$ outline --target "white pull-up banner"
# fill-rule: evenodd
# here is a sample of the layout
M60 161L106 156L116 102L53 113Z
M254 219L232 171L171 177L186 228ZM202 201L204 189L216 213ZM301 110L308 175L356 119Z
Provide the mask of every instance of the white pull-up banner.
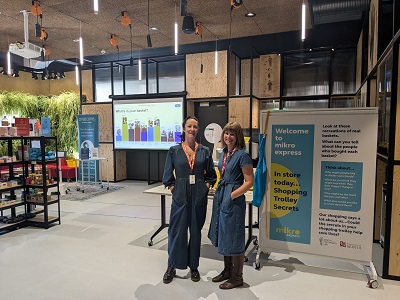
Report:
M271 111L269 117L266 142L267 180L266 201L262 202L266 213L261 215L260 247L263 247L365 261L371 261L372 253L376 161L378 117L377 108L358 108L356 109L343 109ZM266 117L266 111L261 111L261 128L263 128Z

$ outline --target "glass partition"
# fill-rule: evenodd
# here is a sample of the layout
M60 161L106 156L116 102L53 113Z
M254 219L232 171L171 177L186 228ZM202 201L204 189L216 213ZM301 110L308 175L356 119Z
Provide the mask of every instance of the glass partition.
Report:
M331 70L332 82L332 94L350 94L355 93L355 74L356 58L356 54L354 49L343 49L341 50L337 50L332 52L332 66Z
M261 100L260 103L260 110L279 110L279 99L274 99L276 100Z
M113 67L113 95L122 95L124 94L123 83L123 79L124 67L120 65Z
M389 137L390 121L391 99L392 68L393 60L393 56L390 52L387 57L382 62L378 67L378 74L377 78L378 88L378 151L383 154L387 154L388 149Z
M95 102L108 102L112 100L108 96L112 94L111 83L111 68L97 68L99 69L95 69Z
M325 95L329 94L329 78L330 56L330 51L309 51L311 52L306 52L291 54L286 54L284 57L284 66L283 70L284 76L283 83L284 87L283 92L283 96L296 96L319 95Z
M135 65L131 66L126 66L125 69L125 93L126 95L137 94L145 94L146 92L146 67L145 62L144 64L142 59L142 61L141 73L142 77L140 81L139 78L139 67L137 63L137 61Z
M328 108L329 104L329 100L327 99L318 99L316 100L284 100L283 103L283 109L315 109Z
M355 107L355 98L352 96L337 96L335 97L331 97L331 102L330 107L333 108L350 108Z
M184 76L185 64L183 60L178 60L180 61L160 62L159 61L158 66L159 92L162 93L174 92L181 91L185 91L184 82Z

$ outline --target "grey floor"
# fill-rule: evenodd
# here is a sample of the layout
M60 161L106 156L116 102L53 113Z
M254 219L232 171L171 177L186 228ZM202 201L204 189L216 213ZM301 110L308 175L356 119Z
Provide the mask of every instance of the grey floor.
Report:
M272 253L269 260L262 253L260 270L254 269L255 249L253 243L247 253L249 260L244 269L244 287L232 290L220 290L217 284L211 282L211 278L221 270L222 265L221 258L206 237L208 220L204 228L202 252L199 269L201 276L200 282L195 283L190 280L188 271L178 269L177 276L169 285L162 284L162 277L167 265L167 229L163 230L155 239L152 247L147 246L149 239L160 223L160 196L141 193L150 187L146 182L132 182L117 183L126 187L109 194L82 201L61 201L62 223L47 230L29 227L8 233L0 236L0 299L141 299L145 300L192 299L334 299L399 299L400 289L400 282L380 279L378 289L367 288L368 275L358 272L357 265L352 272L308 266L309 258ZM167 206L171 205L168 197ZM325 262L329 260L316 258ZM340 262L332 264L339 266Z

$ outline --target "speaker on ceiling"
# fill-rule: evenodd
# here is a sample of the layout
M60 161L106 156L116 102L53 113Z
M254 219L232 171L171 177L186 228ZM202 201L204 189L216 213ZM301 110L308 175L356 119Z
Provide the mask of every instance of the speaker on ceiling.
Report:
M182 32L186 34L191 34L195 32L194 20L192 16L185 16L183 20L182 28Z

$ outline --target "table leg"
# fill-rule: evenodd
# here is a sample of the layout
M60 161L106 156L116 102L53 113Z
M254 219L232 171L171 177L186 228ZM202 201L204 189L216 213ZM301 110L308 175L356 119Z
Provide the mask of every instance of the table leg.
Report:
M245 250L246 252L251 242L255 237L253 237L252 231L253 227L252 214L252 203L249 203L248 206L248 212L249 210L248 217L248 238L245 246Z
M166 228L170 225L166 223L166 206L165 195L161 195L161 225L155 232L151 237L148 243L149 247L153 245L153 238L165 228Z

